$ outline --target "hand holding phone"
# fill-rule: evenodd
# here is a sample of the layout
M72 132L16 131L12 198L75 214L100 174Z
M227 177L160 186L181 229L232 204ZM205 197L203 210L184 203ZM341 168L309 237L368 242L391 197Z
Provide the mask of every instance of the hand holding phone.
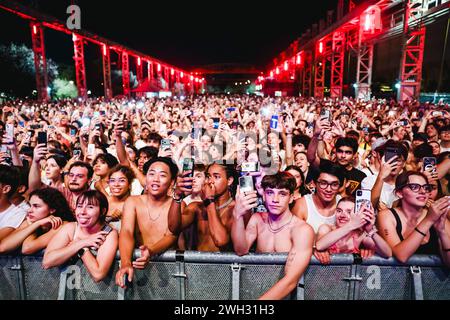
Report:
M47 142L47 134L48 133L40 131L42 132L38 132L37 140L38 144L45 144L46 146Z
M437 159L434 157L424 157L423 160L423 171L436 172Z

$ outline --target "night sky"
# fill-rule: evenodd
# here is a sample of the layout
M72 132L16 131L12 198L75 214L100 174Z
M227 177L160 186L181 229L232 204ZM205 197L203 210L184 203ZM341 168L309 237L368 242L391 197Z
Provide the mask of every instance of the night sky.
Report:
M307 29L321 18L325 19L327 10L336 9L337 0L298 2L294 4L290 1L273 1L269 4L264 4L260 1L185 1L181 2L169 1L122 1L122 6L115 2L78 0L74 2L81 7L82 21L82 28L133 48L154 57L188 70L200 66L224 63L236 63L252 65L263 70L274 57L284 50ZM10 25L9 32L0 34L0 43L6 43L10 41L21 42L31 45L29 28L25 21L15 17L11 14L0 11L0 22L3 26ZM69 63L73 49L68 36L59 35L52 31L46 31L46 42L48 55L56 60ZM20 2L34 6L41 11L52 15L64 21L67 19L66 8L75 1L63 0L26 0Z
M81 28L127 46L188 71L212 64L233 63L253 66L262 71L267 71L272 59L285 50L314 23L326 18L328 10L334 10L336 15L338 0L293 1L272 1L269 5L258 1L241 0L237 1L185 1L181 2L169 1L122 1L120 6L117 2L83 0L22 0L23 4L30 6L66 22L68 15L65 11L69 5L75 3L81 7ZM427 27L427 35L423 67L423 90L431 92L435 90L441 66L446 33L447 20L444 18L438 23ZM400 38L382 42L375 49L373 82L393 86L398 80L400 60ZM21 43L31 47L31 33L28 22L10 13L0 10L0 44ZM51 30L45 29L46 55L58 63L73 66L73 44L70 36ZM96 44L87 44L85 48L85 58L89 87L96 85L101 93L101 50ZM450 91L450 41L447 41L447 49L443 66L443 90ZM356 75L355 58L353 54L349 78L344 79L350 86L355 80ZM112 60L112 67L117 59L117 54ZM365 0L352 0L357 4ZM344 0L346 8L349 0Z

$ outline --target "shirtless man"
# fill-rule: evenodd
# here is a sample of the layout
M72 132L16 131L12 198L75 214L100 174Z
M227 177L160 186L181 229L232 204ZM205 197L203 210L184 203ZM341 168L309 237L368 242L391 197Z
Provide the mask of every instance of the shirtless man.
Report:
M246 255L253 243L257 240L257 253L289 252L286 263L284 277L259 298L267 300L283 299L296 287L300 278L307 268L311 258L314 239L314 232L311 226L293 214L289 209L289 204L293 202L293 195L296 185L295 179L288 172L280 172L274 175L265 176L262 181L262 186L264 190L264 199L268 212L253 214L246 228L243 216L251 212L252 208L256 206L257 200L257 191L241 193L238 189L235 208L233 212L234 220L232 231L232 237L235 251L239 255Z
M297 200L292 212L299 218L307 222L313 229L316 234L320 226L324 224L335 225L336 220L335 213L337 202L337 195L344 182L344 178L342 174L342 169L338 166L328 161L327 165L322 165L320 169L320 173L315 181L316 189L316 194L309 194ZM314 253L315 257L325 264L330 262L330 255L326 252L319 252L315 249Z
M198 240L197 251L204 251L212 252L223 251L231 251L229 246L232 221L232 213L235 204L229 189L234 182L236 172L233 166L214 163L207 168L207 177L201 193L202 202L194 202L188 205L182 214L169 216L169 230L174 234L178 234L182 231L197 219L197 224Z
M132 281L134 272L133 268L144 269L148 263L151 256L161 253L174 246L178 238L168 230L168 219L169 211L181 212L181 199L168 196L168 191L173 186L178 173L178 169L175 163L169 158L156 158L147 162L144 166L144 172L146 172L146 184L147 194L139 196L131 196L125 201L122 217L122 221L119 242L119 248L121 260L121 267L116 276L116 284L125 288L124 275L128 275L128 280ZM132 263L133 251L135 247L135 241L141 251L141 257ZM175 190L174 194L189 193L186 189L182 188L179 190ZM192 178L183 178L190 179L190 184L192 184ZM137 224L138 230L134 230Z

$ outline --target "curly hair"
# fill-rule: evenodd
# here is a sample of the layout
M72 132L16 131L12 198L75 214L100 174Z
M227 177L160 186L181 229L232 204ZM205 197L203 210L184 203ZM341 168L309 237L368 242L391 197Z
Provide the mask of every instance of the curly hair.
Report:
M49 208L55 210L53 216L60 217L64 221L68 221L70 222L75 221L74 216L66 199L62 193L56 189L48 187L47 188L38 189L30 193L30 200L32 196L36 196L42 200Z

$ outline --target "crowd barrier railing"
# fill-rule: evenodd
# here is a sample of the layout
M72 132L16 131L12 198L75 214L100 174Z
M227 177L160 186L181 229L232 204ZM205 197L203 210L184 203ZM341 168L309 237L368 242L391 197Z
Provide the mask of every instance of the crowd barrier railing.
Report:
M168 251L154 258L144 270L136 270L133 281L127 289L121 289L115 283L115 276L120 264L118 255L107 277L99 282L95 282L90 276L80 260L72 264L46 270L42 269L42 254L32 256L18 255L0 256L0 300L250 300L257 299L283 276L287 254L249 254L241 257L231 253L214 253L190 251ZM330 265L323 265L313 257L307 270L290 296L286 300L450 300L450 270L444 266L438 256L418 255L411 257L405 265L394 259L386 259L376 256L364 260L358 255L342 254L332 256ZM135 250L135 257L139 256L139 251Z

